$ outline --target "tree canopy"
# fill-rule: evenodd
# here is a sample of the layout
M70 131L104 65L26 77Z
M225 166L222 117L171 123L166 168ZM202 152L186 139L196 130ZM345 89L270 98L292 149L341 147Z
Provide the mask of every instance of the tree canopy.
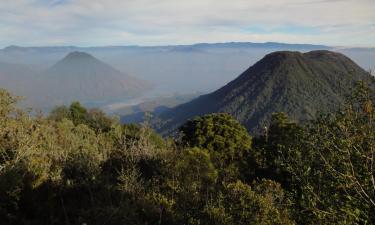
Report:
M248 224L375 224L375 171L374 166L375 144L375 89L362 84L355 90L339 112L323 115L317 119L304 124L293 122L283 113L274 114L267 130L261 135L251 137L240 123L227 114L210 114L188 121L180 128L181 136L175 139L161 137L146 125L124 125L97 109L87 109L77 102L56 108L46 117L40 115L36 116L17 108L17 99L4 90L0 90L0 218L3 224L166 224L170 225L179 224L237 225Z

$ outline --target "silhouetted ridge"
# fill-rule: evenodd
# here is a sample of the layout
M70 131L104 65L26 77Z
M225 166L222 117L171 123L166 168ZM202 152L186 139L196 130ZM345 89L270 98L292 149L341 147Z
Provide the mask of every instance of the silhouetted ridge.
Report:
M93 56L89 54L84 52L74 51L75 52L71 52L67 55L65 57L63 60L71 60L84 59L88 59L95 60L97 59L93 57Z

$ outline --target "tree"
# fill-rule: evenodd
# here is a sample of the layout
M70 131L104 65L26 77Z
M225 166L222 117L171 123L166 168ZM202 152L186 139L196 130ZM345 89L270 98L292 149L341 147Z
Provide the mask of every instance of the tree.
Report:
M185 123L180 129L182 134L181 143L185 146L202 148L203 149L207 149L216 168L221 169L221 179L235 179L242 173L239 171L247 169L247 161L245 160L251 153L251 146L252 140L245 127L244 127L237 121L227 114L219 113L217 114L211 114L193 119Z
M269 180L263 180L258 183L254 183L253 187L250 186L239 181L226 185L221 196L215 205L213 205L207 208L207 212L211 220L210 224L236 225L239 224L269 225L278 224L295 224L293 220L290 217L288 209L289 204L287 200L284 196L284 194L280 184Z
M321 205L321 211L325 212L324 216L332 218L332 215L346 223L351 223L355 222L364 223L375 223L375 217L373 213L375 209L375 143L375 112L372 105L375 101L375 88L361 83L353 93L343 110L334 115L321 118L313 124L309 133L309 140L308 145L316 154L316 159L325 167L319 168L322 181L311 186L315 189L310 190L318 199ZM318 184L321 190L317 189Z
M84 107L78 102L73 102L69 108L65 106L58 106L53 109L49 114L49 119L56 121L61 121L64 119L68 119L72 121L75 125L84 124L88 126L92 129L96 131L96 133L103 132L107 132L111 129L112 125L116 123L115 119L107 116L102 110L94 108L88 110Z
M292 176L295 171L290 166L293 161L300 160L302 150L304 146L305 131L302 126L298 125L296 122L289 120L285 113L274 113L271 118L271 122L269 127L263 135L255 138L253 147L260 155L261 160L259 168L257 170L257 175L261 177L274 180L280 182L284 188L290 189L296 187L291 187L299 185L293 181L294 177Z
M373 213L374 209L374 177L375 173L373 163L375 140L374 112L372 105L375 99L374 89L361 84L340 111L322 116L304 126L300 126L287 120L283 115L275 115L269 130L265 135L255 140L255 149L261 150L263 161L262 166L267 172L257 174L281 182L287 194L294 203L293 212L294 217L299 223L318 224L359 224L374 223Z
M172 175L167 181L169 191L168 195L174 203L171 214L174 215L176 223L180 223L199 224L203 219L203 211L205 206L215 191L218 173L211 161L209 153L206 150L195 147L190 149L186 149L177 156L177 159L172 167L174 172L168 176Z

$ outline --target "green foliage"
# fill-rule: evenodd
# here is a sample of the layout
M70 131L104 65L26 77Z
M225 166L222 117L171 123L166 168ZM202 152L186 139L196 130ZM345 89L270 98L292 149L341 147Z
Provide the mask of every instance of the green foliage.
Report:
M256 150L263 152L264 163L260 171L261 175L281 182L292 200L296 204L293 209L294 217L297 221L312 224L359 224L374 223L374 218L371 212L375 209L373 204L374 198L374 186L373 177L375 173L373 165L373 160L375 141L374 113L372 109L372 103L375 99L375 90L362 84L355 91L343 109L337 113L323 116L304 127L299 126L289 121L281 114L275 115L269 130L264 136L258 138L254 141Z
M251 139L245 128L236 120L227 114L209 114L189 121L180 128L180 130L183 134L182 140L186 145L204 148L214 152L226 151L222 153L225 160L230 160L241 156L241 152L251 148Z
M252 140L245 128L237 121L228 114L210 114L205 116L196 118L185 123L180 129L182 133L181 141L184 146L196 147L204 149L207 149L215 166L220 169L222 173L221 176L226 180L239 178L241 170L246 169L246 163L245 159L250 155Z
M375 183L374 179L375 173L374 163L375 145L375 123L374 125L375 114L372 105L375 100L375 90L362 85L355 90L354 94L343 111L333 116L324 117L318 120L313 124L309 133L309 146L316 154L316 161L325 166L319 169L323 182L309 184L313 186L319 185L324 191L318 191L316 187L310 191L316 196L318 196L322 209L331 215L322 215L323 218L328 218L332 219L332 214L343 223L373 223L375 218L371 211L375 210Z
M237 225L248 224L266 225L277 224L374 224L375 196L374 176L375 134L375 111L373 107L375 100L375 90L362 84L356 89L344 108L337 113L325 115L303 126L291 121L282 113L274 114L265 134L252 139L242 125L227 114L211 114L191 120L181 127L182 137L175 141L165 140L146 125L122 125L108 117L100 111L86 109L77 102L68 107L57 107L46 119L42 116L33 117L14 106L17 100L5 91L0 92L0 218L3 224L162 224L170 225L179 224Z
M301 156L300 150L304 148L304 144L301 144L305 134L303 129L296 122L290 121L284 113L276 113L272 115L270 125L267 129L265 134L254 139L254 145L255 149L260 155L261 161L257 173L258 174L269 179L275 180L283 184L284 188L294 188L293 185L297 185L293 179L290 163L285 160L293 159L298 160Z
M105 113L98 109L92 109L88 110L84 107L78 102L73 102L69 108L65 106L57 106L51 111L49 115L49 119L57 121L60 121L64 119L68 119L72 121L76 125L80 124L84 124L88 126L97 132L107 132L111 129L112 123L113 125L115 121L113 118L107 117Z
M205 150L200 149L196 147L191 149L186 150L182 153L181 158L177 161L175 166L175 170L179 172L178 176L183 179L179 181L183 184L184 188L192 189L191 193L196 193L202 190L196 190L200 187L204 187L208 188L214 184L215 184L217 177L217 172L212 162L211 161L209 153Z
M289 203L285 197L282 188L278 183L268 180L262 180L261 182L257 182L252 186L245 184L240 181L228 184L224 187L223 191L216 200L207 207L206 211L210 219L210 224L227 224L225 225L246 224L262 225L269 224L295 224L290 218L288 210Z
M197 148L191 148L180 152L176 152L170 164L166 165L167 171L163 172L165 182L162 186L163 194L162 202L158 202L165 211L168 220L172 221L176 224L181 224L185 223L190 224L198 224L204 220L204 209L207 203L207 201L215 192L215 187L217 180L218 173L213 164L207 151Z
M10 112L14 111L15 108L14 105L17 101L17 98L14 97L10 95L10 93L3 89L0 89L0 118L4 119Z

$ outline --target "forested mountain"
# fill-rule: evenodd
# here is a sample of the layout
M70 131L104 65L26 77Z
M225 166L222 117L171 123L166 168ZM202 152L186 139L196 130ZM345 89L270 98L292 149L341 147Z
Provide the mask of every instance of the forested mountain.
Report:
M237 78L215 92L202 96L192 101L174 108L160 115L156 122L161 132L170 132L187 120L200 115L217 112L229 113L246 126L249 131L258 132L268 125L273 112L284 112L293 120L303 121L315 118L319 113L337 110L357 81L371 79L369 74L350 59L342 54L329 51L319 50L306 53L284 51L276 52L267 55L261 60L249 68Z

